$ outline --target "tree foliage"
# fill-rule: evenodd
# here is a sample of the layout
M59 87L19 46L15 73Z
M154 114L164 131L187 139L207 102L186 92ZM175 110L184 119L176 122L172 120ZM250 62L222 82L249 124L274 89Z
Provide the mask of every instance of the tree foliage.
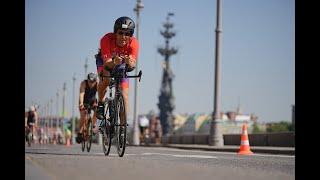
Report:
M278 123L273 123L268 125L266 129L267 132L283 132L294 131L294 127L293 127L292 123L286 122L284 121L282 121Z
M254 122L252 128L253 128L252 133L259 133L264 131L260 129L258 125L258 123Z

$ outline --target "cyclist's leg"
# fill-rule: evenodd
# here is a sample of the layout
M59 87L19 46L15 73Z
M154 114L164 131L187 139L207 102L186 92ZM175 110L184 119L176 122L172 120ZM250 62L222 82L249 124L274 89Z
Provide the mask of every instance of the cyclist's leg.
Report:
M83 134L85 132L87 132L88 121L87 114L87 110L82 111L84 112L83 115L84 115L83 120L83 132L82 130Z
M96 110L93 111L92 122L95 127L97 118ZM96 99L92 105L94 107L98 106L97 105L97 101Z
M104 103L104 98L106 91L106 90L108 86L110 81L109 78L106 78L102 77L102 79L99 75L98 89L97 87L98 95L98 101L97 114L97 118L102 119L103 119ZM100 73L98 69L98 74L101 74L105 76L109 76L110 74L109 70L104 68L105 69L100 69Z
M34 123L32 126L32 141L36 135L35 127Z
M143 127L141 126L139 126L140 131L140 135L142 135L143 131Z
M124 97L125 108L125 112L121 112L120 115L120 123L121 125L125 125L124 119L125 115L124 113L128 114L129 110L129 101L128 103L129 99L128 97L129 91L129 80L128 78L124 78L121 80L121 84L120 86L122 87L120 87L122 91L123 99Z
M41 136L40 127L39 126L36 128L37 134L38 139L37 140L40 145L41 143L42 137Z
M102 77L102 78L99 76L98 88L97 87L98 95L98 102L103 102L107 87L108 87L110 80L109 78ZM110 76L110 72L113 70L110 68L108 68L107 66L102 69L99 69L97 70L99 75L102 74L102 75L106 76Z
M149 133L150 135L149 131L149 127L146 127L145 132L145 137L149 138Z
M28 128L26 124L25 129L25 141L27 141Z
M79 131L82 135L83 131L84 125L85 122L86 114L85 110L80 110L80 120Z
M145 127L139 126L140 132L140 136L139 134L140 140L141 143L143 140L143 136L144 128Z
M31 138L32 141L33 139L33 126L31 122L29 123L28 121L28 128L29 130L27 135L28 137L30 133L31 135L32 140Z

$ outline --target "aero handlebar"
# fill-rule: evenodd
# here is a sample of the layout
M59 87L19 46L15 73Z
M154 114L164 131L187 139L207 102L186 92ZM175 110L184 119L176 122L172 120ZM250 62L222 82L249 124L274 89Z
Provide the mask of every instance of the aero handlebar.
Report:
M138 75L134 75L130 76L132 75L120 76L110 76L100 75L100 77L113 78L139 78L139 82L140 82L142 74L142 71L140 70Z

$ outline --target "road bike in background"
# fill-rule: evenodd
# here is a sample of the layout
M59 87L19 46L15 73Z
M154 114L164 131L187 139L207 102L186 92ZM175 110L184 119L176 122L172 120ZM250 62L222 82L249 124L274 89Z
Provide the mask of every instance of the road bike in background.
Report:
M90 152L91 147L93 138L93 131L92 114L93 114L92 112L96 110L96 106L92 106L88 104L84 104L84 108L86 112L86 120L84 126L85 124L85 128L82 135L83 137L82 136L81 148L83 153L86 147L88 153L89 152Z
M33 141L33 131L34 123L30 123L32 122L28 123L28 125L26 129L26 140L29 147L30 147Z

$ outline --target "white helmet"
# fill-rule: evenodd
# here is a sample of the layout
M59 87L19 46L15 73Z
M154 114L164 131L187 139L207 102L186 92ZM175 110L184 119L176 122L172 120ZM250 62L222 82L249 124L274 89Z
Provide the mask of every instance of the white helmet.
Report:
M87 76L87 80L92 81L96 81L97 79L97 74L94 72L90 72Z
M30 106L29 110L31 111L35 111L35 107L34 106Z

